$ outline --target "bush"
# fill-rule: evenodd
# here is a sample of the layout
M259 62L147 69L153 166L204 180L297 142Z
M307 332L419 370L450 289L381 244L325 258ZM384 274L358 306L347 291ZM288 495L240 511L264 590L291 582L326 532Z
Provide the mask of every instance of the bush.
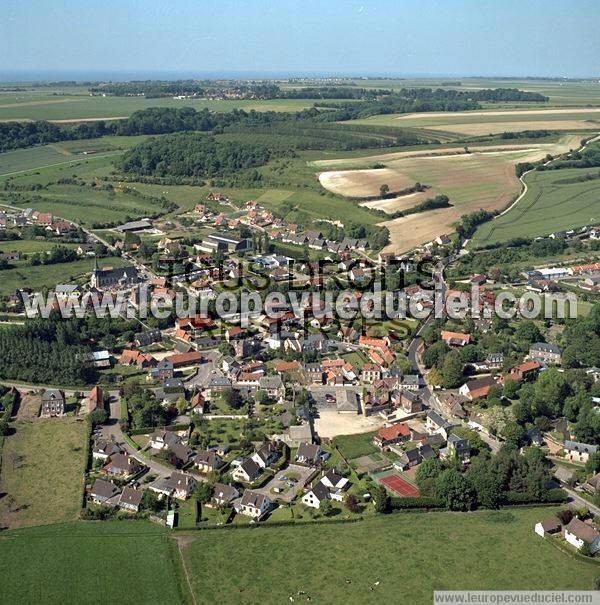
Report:
M424 509L445 508L444 503L439 499L432 497L421 496L421 497L412 498L394 497L390 498L389 505L390 509L395 510Z

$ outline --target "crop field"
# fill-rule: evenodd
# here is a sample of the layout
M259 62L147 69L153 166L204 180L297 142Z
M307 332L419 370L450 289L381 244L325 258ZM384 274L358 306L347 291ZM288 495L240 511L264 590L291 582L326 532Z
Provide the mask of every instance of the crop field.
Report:
M430 187L424 192L389 199L366 202L361 205L390 213L411 208L422 202L439 194L448 195L452 206L406 216L380 223L389 229L391 242L385 251L402 252L452 230L452 225L463 215L479 209L498 210L507 206L518 194L520 187L514 168L516 163L541 158L552 149L554 153L578 146L579 138L575 135L567 135L554 143L522 146L515 145L470 148L470 153L460 152L456 149L434 152L430 151L385 154L362 157L362 165L373 165L374 160L384 165L383 169L366 169L326 171L319 174L320 184L335 189L336 193L351 196L377 196L381 185L385 183L393 190L398 183L409 187L417 181ZM325 168L330 166L333 161L311 162ZM360 166L359 158L353 158L354 165Z
M27 260L10 261L11 268L0 271L0 295L10 295L20 288L28 286L36 291L59 284L68 283L81 280L93 270L93 259L85 258L68 263L60 263L56 264L31 266ZM100 265L118 267L128 264L120 257L107 257L100 260ZM9 243L0 242L0 249L10 249Z
M524 177L528 187L527 193L516 206L506 213L481 226L476 232L473 241L473 245L482 245L506 241L518 237L535 237L549 234L556 231L579 227L600 222L600 180L595 180L565 184L558 181L584 175L586 170L576 169L565 169L556 171L533 172Z
M430 605L433 590L470 589L474 590L495 589L549 590L591 589L598 566L574 560L534 534L533 525L553 513L547 508L491 512L484 511L466 515L450 513L398 514L368 518L361 522L350 524L248 529L203 532L196 539L191 535L182 550L193 591L199 603L281 603L301 599L334 604L398 602L401 591L401 601L415 605ZM315 566L321 566L327 561L327 573L315 573ZM319 552L318 561L306 556L306 552ZM411 553L411 557L398 557L400 552ZM273 565L273 561L285 561L286 565ZM436 544L435 548L424 548L423 544ZM372 553L377 553L375 566Z
M585 130L600 131L600 108L588 108L566 109L548 108L550 109L525 109L458 112L439 112L408 114L391 114L375 116L352 122L358 124L385 126L421 128L430 130L471 136L530 130L558 130L562 131Z
M288 111L293 112L312 107L315 101L310 99L240 100L216 100L159 98L100 96L90 96L85 94L80 96L39 96L32 99L25 93L5 93L0 95L0 121L15 120L45 120L63 122L86 120L124 118L130 116L133 112L151 107L193 107L199 110L206 108L215 111L227 112L236 109L263 111Z
M61 239L51 240L30 240L27 239L23 240L0 240L0 250L3 252L18 252L22 254L31 254L39 252L45 252L49 251L54 247L58 245L68 248L74 249L78 248L78 244L72 243L64 243L59 240Z
M9 603L86 604L132 602L152 604L180 605L191 603L191 596L183 578L180 556L175 542L165 529L147 522L115 522L107 521L102 523L82 522L9 531L0 535L0 568L4 570L2 585L2 601ZM13 574L8 570L19 570Z
M15 433L5 438L2 454L2 467L0 477L0 492L4 493L0 501L0 519L3 526L13 527L58 523L76 519L81 507L85 458L86 422L71 417L55 419L37 419L29 421L18 421L14 423Z

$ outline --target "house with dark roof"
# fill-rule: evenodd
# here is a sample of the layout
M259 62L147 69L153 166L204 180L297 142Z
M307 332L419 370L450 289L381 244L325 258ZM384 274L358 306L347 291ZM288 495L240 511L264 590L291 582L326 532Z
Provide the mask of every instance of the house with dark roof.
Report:
M46 389L42 395L41 417L63 416L65 413L65 405L66 403L64 390L56 389Z
M235 499L239 497L239 493L237 489L231 485L219 483L215 483L212 496L212 501L215 505L220 506L227 506L231 504Z
M300 442L296 455L296 461L305 464L316 466L321 464L329 458L330 454L319 446L321 445L305 442Z
M263 469L269 466L279 459L281 454L276 443L272 442L265 442L250 458L259 466Z
M108 475L116 475L125 478L131 477L131 476L136 474L142 470L143 466L138 460L126 453L118 453L111 456L107 465L103 469Z
M537 523L534 527L534 532L543 538L546 534L558 534L561 530L561 525L559 521L554 517L545 520Z
M93 486L90 491L90 496L93 502L97 504L108 505L115 504L114 499L120 492L120 490L114 483L100 479L96 479Z
M562 350L557 344L539 342L531 344L529 351L529 357L531 360L546 364L551 364L560 365L562 360Z
M100 460L106 460L113 455L118 453L122 453L121 448L117 444L112 441L104 439L101 439L94 442L92 449L92 453L93 459Z
M565 440L564 444L565 458L570 461L577 462L586 463L591 455L598 451L598 447L594 445L569 440Z
M122 492L120 496L118 506L123 510L130 512L138 512L142 502L143 496L143 492L139 490L129 487L125 487Z
M586 523L575 517L564 527L564 537L566 541L578 550L581 550L588 543L592 555L600 550L600 533L595 529L593 525Z
M258 520L264 516L269 510L273 504L270 498L266 495L260 492L252 490L246 490L243 495L239 505L238 511L239 513L250 517L256 520Z
M218 471L225 464L222 458L214 450L210 449L199 452L194 458L194 466L202 473L208 474L209 473Z
M173 497L182 500L187 499L192 493L196 485L197 481L192 475L178 471L174 471L169 479L165 483L165 487L170 490Z
M252 458L247 458L232 472L232 476L235 481L250 483L259 477L262 472L262 467L257 464Z

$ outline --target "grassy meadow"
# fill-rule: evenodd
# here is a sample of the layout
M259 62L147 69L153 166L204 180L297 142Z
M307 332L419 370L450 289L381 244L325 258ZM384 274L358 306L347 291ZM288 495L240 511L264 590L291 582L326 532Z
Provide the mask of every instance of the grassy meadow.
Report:
M502 242L518 237L534 237L547 235L555 231L565 230L598 223L600 219L600 179L566 184L559 181L583 175L587 171L579 169L563 169L554 171L532 172L524 177L528 187L527 193L516 206L505 214L484 224L476 231L473 241L474 246Z
M158 98L102 96L91 96L85 93L78 95L61 96L41 95L33 96L26 92L0 94L0 120L35 120L66 121L125 118L136 111L152 107L192 107L198 110L207 108L213 111L227 112L236 109L263 111L284 111L293 112L312 107L315 99L234 100L217 100Z
M0 534L0 569L4 570L2 582L2 601L8 603L84 604L113 603L144 603L152 605L178 605L192 603L181 567L181 559L175 542L165 529L147 522L108 522L81 522L11 531Z
M12 425L16 432L5 438L2 454L2 466L0 476L0 519L2 525L12 528L35 525L44 525L75 520L81 508L85 459L86 422L72 417L53 419L37 419L29 421L17 421Z
M28 260L11 261L9 269L3 270L0 274L0 295L11 295L16 289L28 286L35 291L46 288L50 288L58 284L76 282L80 283L88 277L93 268L93 258L83 258L72 262L46 265L31 266ZM119 267L129 264L120 257L108 257L100 259L100 267L108 266ZM0 242L0 250L12 250L14 242Z
M592 579L599 573L599 567L572 559L533 533L534 523L551 515L549 508L463 514L445 513L403 514L375 517L354 524L310 526L203 532L183 547L184 558L194 593L199 603L284 603L292 598L333 604L399 602L399 593L402 602L427 605L431 604L433 590L472 589L592 589ZM305 595L298 597L298 591L305 591ZM319 553L316 558L307 553ZM273 564L285 560L285 565Z

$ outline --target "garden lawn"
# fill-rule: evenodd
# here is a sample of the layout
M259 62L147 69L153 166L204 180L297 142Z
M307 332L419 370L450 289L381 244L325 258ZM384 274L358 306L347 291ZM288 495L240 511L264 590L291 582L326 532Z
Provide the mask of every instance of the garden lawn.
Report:
M11 425L16 431L5 439L2 454L2 467L0 475L0 493L7 494L0 497L0 519L3 525L14 527L57 523L76 519L81 508L85 459L86 422L72 417L53 419L38 419L27 421L18 421Z
M191 599L182 576L180 556L175 542L164 529L146 522L81 522L7 532L0 535L0 568L2 572L2 603L81 604L118 603L172 604L190 603Z
M296 527L259 528L204 532L183 548L185 562L198 603L283 603L302 590L313 602L333 604L342 603L404 603L430 605L433 590L472 589L544 589L548 590L591 589L593 577L599 574L600 566L574 560L541 539L533 531L534 522L549 517L550 508L462 514L449 513L399 514L373 517L355 524L311 525ZM308 552L318 553L317 557L306 556Z
M350 435L343 435L334 437L332 441L333 445L337 447L345 458L348 460L375 453L379 451L372 441L375 433L370 431L369 433L365 433Z

